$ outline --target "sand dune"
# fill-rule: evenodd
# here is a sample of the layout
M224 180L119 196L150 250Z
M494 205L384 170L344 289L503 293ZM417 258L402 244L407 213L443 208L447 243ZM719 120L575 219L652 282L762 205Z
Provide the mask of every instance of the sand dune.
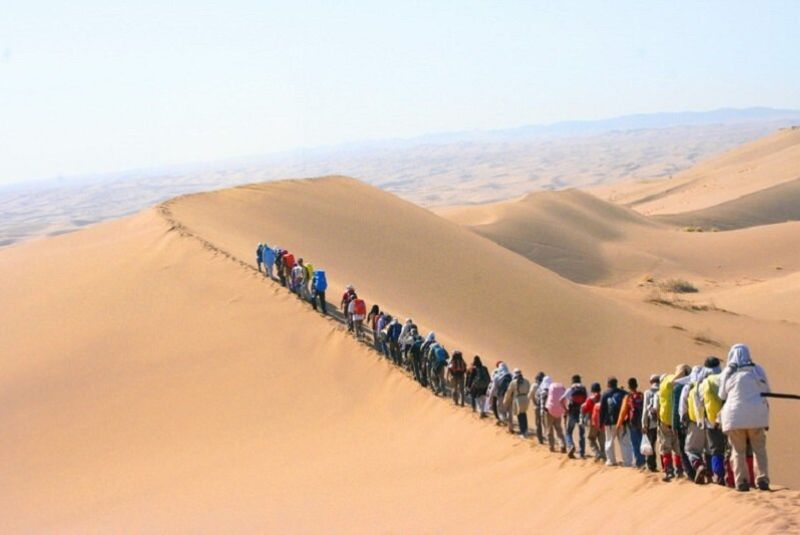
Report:
M608 355L609 366L622 368L643 354L665 357L692 350L678 338L670 335L669 329L628 313L545 269L426 210L370 186L351 179L333 177L320 180L269 183L180 198L168 205L174 216L192 231L240 258L252 258L253 244L261 240L286 247L297 243L306 259L330 272L334 295L352 281L366 298L404 317L412 315L419 324L433 328L468 351L475 351L492 359L507 358L522 364L548 367L577 361L581 355L597 352ZM580 365L589 373L600 373L604 370L590 360Z
M368 274L369 292L380 293L379 279L387 274L399 283L385 297L401 300L438 322L440 300L415 300L421 290L401 286L411 278L442 283L439 270L447 268L463 293L472 293L471 281L483 264L458 272L441 255L477 242L468 252L494 252L500 248L449 223L436 224L409 206L347 180L328 180L245 188L172 202L173 223L155 211L51 239L19 245L0 252L0 319L8 336L0 337L3 435L0 452L4 461L0 502L0 524L4 532L215 531L370 532L507 531L534 523L544 529L583 531L612 523L618 532L639 532L659 525L686 531L727 530L782 533L797 530L800 496L793 491L748 496L681 483L665 485L631 470L603 469L545 454L426 394L403 375L345 335L337 324L316 314L230 255L253 241L243 233L255 232L289 241L296 236L312 238L296 242L335 272L373 254ZM605 328L609 338L618 334L612 322L629 321L644 339L651 332L643 321L510 253L501 260L535 280L522 289L526 297L552 294L585 314L619 313L620 318L579 326L583 329ZM431 232L454 239L456 248L429 253L424 264L404 249L382 264L371 240L377 234L386 250L401 248L403 237L425 245ZM355 206L377 211L403 235L388 239L367 218L349 215ZM220 226L229 243L218 244L213 236L191 237L187 232ZM493 290L518 280L486 276L481 286ZM487 304L487 331L512 317L495 317ZM473 324L449 321L454 336ZM455 307L450 313L459 317L479 313ZM334 229L348 238L327 245ZM515 303L517 313L531 319L530 309ZM480 332L488 346L499 335ZM611 349L613 342L596 339L597 347ZM408 263L391 264L399 253Z
M777 186L800 179L798 164L800 160L800 127L792 127L734 149L704 162L678 174L669 180L662 180L646 183L631 183L614 185L593 190L595 194L612 201L630 206L642 213L650 215L676 214L699 211Z
M800 223L788 223L728 232L690 232L645 217L630 209L605 202L579 190L568 190L560 192L539 192L514 201L486 205L439 209L441 215L576 282L635 288L646 276L660 280L677 277L687 278L702 289L726 287L783 276L787 272L800 269Z

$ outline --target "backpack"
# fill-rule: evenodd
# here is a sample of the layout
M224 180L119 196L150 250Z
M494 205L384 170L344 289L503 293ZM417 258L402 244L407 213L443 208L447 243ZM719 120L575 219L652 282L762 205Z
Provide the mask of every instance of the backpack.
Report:
M443 346L437 345L433 351L435 361L437 365L437 370L439 366L443 365L447 362L448 358L447 352Z
M295 263L294 255L290 253L286 253L283 257L283 264L286 268L291 269L294 267Z
M628 394L630 409L628 416L628 422L635 428L640 428L644 409L644 400L642 392L632 392Z
M314 273L314 286L316 290L322 292L326 290L328 285L327 284L326 275L324 270L316 270Z
M660 384L658 392L659 410L659 420L663 423L672 426L672 396L674 388L674 382L676 378L674 374L669 374L663 378Z
M502 400L512 380L511 374L506 374L501 380L498 386L496 394L498 400Z
M623 401L626 395L625 391L619 389L612 392L610 396L607 399L607 407L608 420L613 422L612 426L617 423L622 406Z
M307 263L306 265L305 263L306 276L306 280L310 280L313 278L314 270L313 265L309 263Z
M461 374L465 373L466 369L466 363L462 360L458 360L460 361L453 361L451 364L451 372L455 374Z
M706 417L711 424L716 424L718 420L718 416L721 411L723 403L718 394L719 386L720 374L715 374L707 377L701 385L701 393L705 410Z
M578 415L581 407L588 397L586 388L582 385L578 385L573 387L568 407L570 411L573 415Z
M354 300L353 306L354 315L359 315L364 316L366 313L366 305L363 299L358 298Z
M484 390L489 386L491 379L487 368L481 365L475 370L476 376L473 380L472 384L472 388L479 391Z

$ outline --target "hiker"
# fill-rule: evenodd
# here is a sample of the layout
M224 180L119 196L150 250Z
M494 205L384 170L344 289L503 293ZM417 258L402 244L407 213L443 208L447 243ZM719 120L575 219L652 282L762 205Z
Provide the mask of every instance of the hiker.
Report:
M349 305L351 301L357 297L356 291L352 284L347 285L341 301L341 309L346 321L347 325L347 331L353 331L352 319L349 313Z
M259 242L257 246L256 253L256 258L258 271L261 272L262 256L263 251L264 247L263 243Z
M313 280L313 276L315 271L314 266L309 262L304 263L305 272L303 278L304 283L303 290L305 299L310 300L314 297L311 289L311 285Z
M748 440L755 456L755 483L759 490L769 490L768 461L766 447L766 430L769 426L769 406L767 400L761 395L771 391L765 370L753 362L747 344L734 344L729 351L727 366L720 375L718 397L725 401L720 416L722 431L727 434L732 450L732 465L735 476L736 489L743 492L749 490L748 472L745 460Z
M530 398L534 406L534 411L536 432L536 436L540 444L544 445L544 431L543 433L545 417L544 419L544 409L542 401L542 393L540 390L541 383L545 376L545 372L539 371L535 377L534 383L531 390Z
M324 270L318 270L320 269L314 271L312 286L312 305L315 311L319 306L323 314L327 314L327 307L325 293L327 286L326 274Z
M565 387L560 382L553 382L549 377L545 377L542 382L540 389L545 389L547 396L544 405L547 412L547 438L550 451L555 451L555 439L558 438L560 453L566 453L566 445L562 423L562 419L566 411L566 406L562 399L565 393Z
M660 380L660 375L654 374L650 376L650 388L644 393L643 402L642 427L643 433L645 433L652 447L653 453L646 457L646 464L650 472L657 472L656 448L656 444L658 424L658 391Z
M461 351L454 351L453 355L447 367L448 377L453 389L452 397L455 404L463 407L465 404L465 382L467 367L462 355Z
M283 280L285 285L287 285L292 291L292 271L295 266L295 258L293 254L289 252L285 252L282 257L283 273Z
M619 387L616 377L609 377L607 384L607 389L601 397L600 406L600 417L601 423L605 428L605 450L607 466L617 466L615 444L619 443L623 466L631 467L633 461L629 431L626 426L618 427L619 418L623 402L627 392Z
M402 329L402 327L397 318L393 318L386 328L386 336L388 347L389 356L395 364L400 365L399 337Z
M621 433L621 435L626 435L630 441L636 468L644 468L646 460L644 456L641 452L641 446L643 434L642 421L644 409L644 394L638 390L638 380L632 376L628 381L629 392L624 399L617 424L617 428Z
M661 456L662 466L664 473L663 481L668 482L683 472L681 453L681 449L678 439L678 433L673 427L673 396L675 381L689 375L691 368L684 363L676 367L675 373L662 376L659 383L658 400L658 432L659 452Z
M506 391L504 399L504 404L508 409L508 431L513 434L514 430L514 419L513 417L516 413L520 435L524 438L527 436L528 427L527 412L529 405L529 396L531 388L530 382L524 378L521 370L517 368L513 372L513 377Z
M476 355L468 372L466 380L466 386L470 394L472 409L473 412L479 411L480 418L485 418L486 414L485 405L487 392L491 379L487 368L482 363L480 357Z
M282 286L285 286L286 284L285 272L283 266L283 258L286 253L286 251L279 247L276 247L275 251L276 253L275 265L276 271L278 275L279 280Z
M366 322L372 332L373 338L373 345L378 351L383 352L380 336L380 331L384 325L381 325L381 321L384 316L384 312L379 309L378 305L373 305Z
M683 405L682 401L684 393L688 394L692 377L692 372L695 368L699 370L700 366L691 367L688 375L674 381L673 390L673 399L672 412L673 429L676 431L682 464L682 468L688 478L693 480L695 476L695 469L686 452L686 444L687 434L689 430L688 420L685 416L685 411L681 412ZM679 478L682 474L678 473Z
M413 329L411 333L411 340L408 353L408 357L413 375L414 375L415 380L421 384L423 383L422 374L422 347L424 340L419 334L416 329Z
M693 474L692 479L699 484L706 484L706 470L704 461L705 433L698 423L697 407L694 401L697 386L703 367L698 365L693 367L688 377L681 380L682 388L678 407L680 424L685 433L686 438L683 444L685 454Z
M356 297L349 301L348 310L348 314L353 325L353 330L356 337L360 341L363 337L363 322L366 316L366 304L363 299Z
M428 348L429 378L429 384L435 395L439 395L446 396L447 392L445 382L445 371L449 358L448 352L441 343L435 342ZM398 324L398 336L399 334L399 321Z
M604 452L605 438L605 431L600 421L600 413L601 387L600 383L594 382L590 388L590 395L581 408L581 413L584 421L584 425L590 429L587 435L590 448L596 461L601 462L605 461L606 457Z
M584 424L581 418L581 407L588 397L586 387L582 384L580 375L574 375L572 378L572 383L563 395L562 402L566 404L567 414L567 422L565 438L568 449L567 453L569 458L575 458L576 449L574 439L574 430L577 425L579 432L579 455L581 459L585 459L585 429Z
M505 419L504 397L507 389L512 379L511 375L506 364L502 361L498 361L497 366L492 376L492 383L491 402L497 425L502 425Z
M276 258L276 254L274 249L270 248L267 244L264 244L261 251L261 262L263 263L265 276L273 280L273 270Z
M373 304L368 313L366 318L365 323L372 332L373 334L373 342L377 349L377 342L378 338L375 331L377 318L381 313L379 305Z
M398 338L398 344L399 350L402 356L402 360L405 364L407 360L407 354L409 345L411 341L410 333L417 328L412 318L407 318L406 322L402 326L400 334Z
M291 290L299 296L303 298L302 291L305 285L305 281L306 271L302 258L300 258L292 269L292 279Z
M376 321L377 337L379 349L387 359L389 356L387 333L388 327L393 318L390 314L381 311Z
M725 453L727 441L726 436L722 431L719 419L723 403L718 394L719 390L720 370L720 360L715 357L708 357L703 365L710 371L700 384L698 390L698 396L700 400L702 409L702 419L706 441L706 452L710 459L711 482L720 485L725 485Z

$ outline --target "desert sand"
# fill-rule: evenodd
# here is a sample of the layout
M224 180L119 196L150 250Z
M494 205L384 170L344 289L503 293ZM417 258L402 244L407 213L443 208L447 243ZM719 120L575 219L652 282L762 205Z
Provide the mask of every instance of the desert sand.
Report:
M659 180L650 182L624 183L593 189L594 193L613 202L630 206L642 213L650 215L694 212L728 203L756 193L789 183L800 179L797 163L800 159L800 127L790 127L763 138L733 149L715 157L710 158L668 180Z
M283 245L329 272L332 302L343 285L354 281L363 296L438 332L450 346L522 367L530 376L541 368L560 378L579 370L589 380L609 375L647 374L708 353L694 338L694 326L719 323L725 337L761 330L749 320L714 311L695 317L691 312L620 298L615 288L590 288L575 283L461 226L353 179L334 177L318 180L276 182L184 197L140 214L66 235L16 245L0 252L0 316L6 336L0 337L4 469L0 498L0 524L5 532L99 532L120 531L465 532L506 531L533 524L547 530L588 531L599 525L614 525L616 533L654 530L787 532L799 529L800 492L789 490L747 495L681 482L666 484L633 470L604 468L545 452L431 395L347 334L339 324L318 314L254 270L252 255L257 240ZM796 485L791 413L775 406L771 444L773 480ZM783 338L753 345L778 389L798 384L794 369L779 373L791 356L774 350L788 339L800 344L795 327L762 322ZM686 327L676 330L678 315Z

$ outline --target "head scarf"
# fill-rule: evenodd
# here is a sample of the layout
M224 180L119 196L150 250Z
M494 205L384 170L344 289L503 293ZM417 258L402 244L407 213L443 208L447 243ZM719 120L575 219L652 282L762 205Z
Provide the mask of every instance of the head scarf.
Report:
M749 347L744 344L736 344L731 347L728 356L728 367L733 366L738 367L750 365L752 364Z

